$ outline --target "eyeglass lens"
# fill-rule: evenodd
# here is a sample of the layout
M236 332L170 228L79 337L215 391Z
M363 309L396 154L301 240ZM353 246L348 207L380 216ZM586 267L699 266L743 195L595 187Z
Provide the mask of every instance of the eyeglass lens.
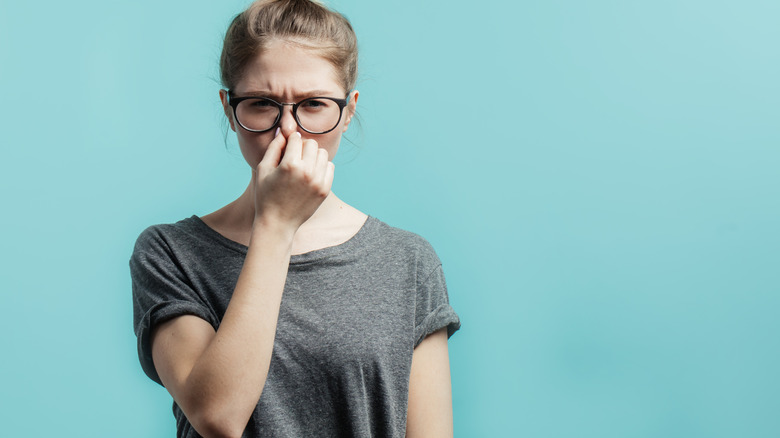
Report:
M296 108L297 119L302 128L312 133L322 133L332 130L340 121L341 109L337 103L328 99L309 98L303 101ZM236 107L236 116L240 124L249 130L258 131L270 130L275 124L280 114L280 108L274 102L264 98L242 100Z

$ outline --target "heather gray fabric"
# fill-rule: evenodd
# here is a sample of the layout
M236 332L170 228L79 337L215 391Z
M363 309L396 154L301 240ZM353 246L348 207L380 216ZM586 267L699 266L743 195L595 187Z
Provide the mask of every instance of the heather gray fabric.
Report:
M413 349L428 334L446 326L450 337L461 325L449 303L440 262L429 243L419 236L390 226L370 216L358 233L343 244L292 257L281 305L269 374L261 397L244 433L244 437L404 437L405 431L409 375ZM150 333L152 327L168 319L186 314L197 315L218 329L242 267L248 247L223 237L197 217L193 216L175 223L152 226L143 231L137 240L130 262L134 309L134 322L141 365L151 380L161 383L151 358ZM199 437L178 406L173 404L178 437Z

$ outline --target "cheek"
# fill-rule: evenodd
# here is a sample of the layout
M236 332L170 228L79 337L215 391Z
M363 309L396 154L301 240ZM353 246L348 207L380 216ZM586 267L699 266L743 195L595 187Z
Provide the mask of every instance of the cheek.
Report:
M239 128L237 133L237 137L241 152L245 160L250 167L256 168L259 163L262 159L265 152L272 138L272 134L260 134L262 135L248 133Z
M323 138L318 141L320 146L328 151L329 158L332 162L338 150L341 139L341 131L337 129L327 134Z

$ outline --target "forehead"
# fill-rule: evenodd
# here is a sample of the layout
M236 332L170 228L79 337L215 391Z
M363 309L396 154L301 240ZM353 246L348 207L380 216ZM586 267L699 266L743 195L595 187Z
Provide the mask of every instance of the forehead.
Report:
M261 92L273 94L282 97L292 97L296 94L310 90L318 90L329 91L337 95L345 93L338 80L338 75L334 66L314 49L279 40L275 40L269 43L267 47L248 64L243 76L236 86L236 93L241 94L252 92Z

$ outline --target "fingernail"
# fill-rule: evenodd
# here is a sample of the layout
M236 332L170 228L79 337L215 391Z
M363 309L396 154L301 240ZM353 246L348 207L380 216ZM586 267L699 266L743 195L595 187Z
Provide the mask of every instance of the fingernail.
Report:
M274 137L278 136L280 132L280 128L278 127L274 135Z

